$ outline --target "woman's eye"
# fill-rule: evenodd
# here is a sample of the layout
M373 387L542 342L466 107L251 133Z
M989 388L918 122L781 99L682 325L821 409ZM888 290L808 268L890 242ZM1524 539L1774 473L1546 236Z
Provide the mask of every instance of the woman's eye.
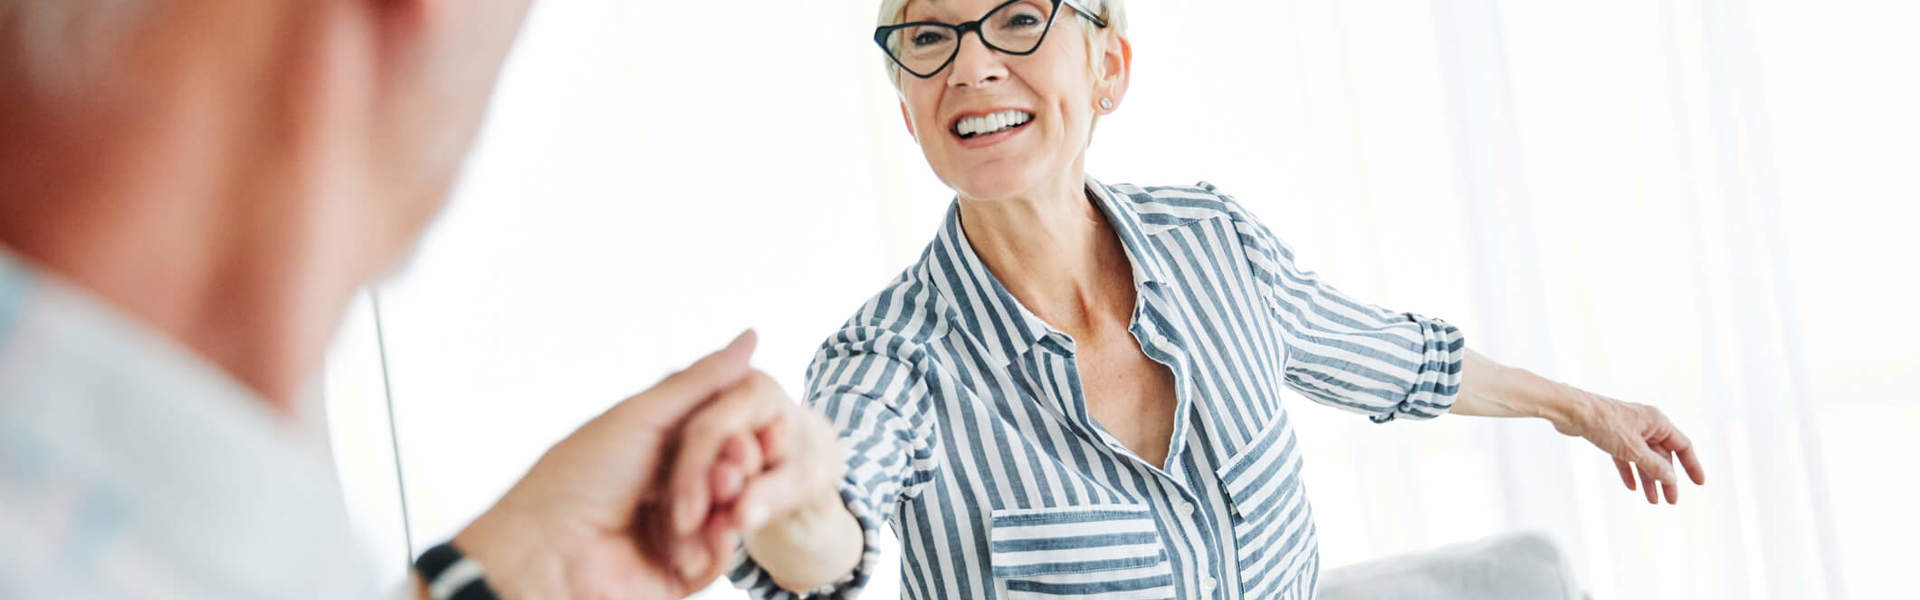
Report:
M1025 28L1038 26L1042 24L1041 20L1037 15L1022 13L1015 15L1008 19L1007 26L1015 28Z
M913 36L912 40L913 44L918 47L924 47L942 44L946 38L944 34L933 32L923 32Z

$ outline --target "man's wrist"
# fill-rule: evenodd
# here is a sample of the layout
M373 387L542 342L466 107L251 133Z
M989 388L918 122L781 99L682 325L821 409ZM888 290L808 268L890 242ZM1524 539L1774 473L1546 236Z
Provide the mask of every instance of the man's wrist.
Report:
M452 543L484 569L489 583L501 598L511 599L556 598L566 597L561 565L557 558L540 550L544 541L554 532L516 531L517 525L488 512L455 536Z
M413 563L415 596L435 600L500 600L478 563L450 541L433 547L421 554Z

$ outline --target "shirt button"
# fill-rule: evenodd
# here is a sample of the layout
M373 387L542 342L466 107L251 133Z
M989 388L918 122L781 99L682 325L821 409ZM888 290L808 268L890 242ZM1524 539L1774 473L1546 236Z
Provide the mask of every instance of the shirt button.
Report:
M1191 517L1194 513L1194 505L1188 502L1181 501L1177 507L1180 512L1185 515Z
M1201 585L1204 592L1210 593L1216 590L1218 583L1216 579L1211 576L1207 576L1202 580Z

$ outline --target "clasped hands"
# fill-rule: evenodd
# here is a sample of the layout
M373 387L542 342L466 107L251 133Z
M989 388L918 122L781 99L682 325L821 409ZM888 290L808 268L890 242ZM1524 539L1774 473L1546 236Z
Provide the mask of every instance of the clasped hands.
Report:
M454 544L481 565L491 586L504 598L681 598L705 588L728 567L741 541L823 512L847 514L836 490L845 468L844 452L824 418L790 400L772 379L748 365L756 337L747 331L728 346L603 413L548 451L500 501L454 538Z

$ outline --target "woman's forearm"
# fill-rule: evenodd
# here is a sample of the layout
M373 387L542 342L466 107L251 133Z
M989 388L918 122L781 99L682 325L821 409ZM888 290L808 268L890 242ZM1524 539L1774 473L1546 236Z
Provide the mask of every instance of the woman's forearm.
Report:
M864 530L835 492L807 508L770 522L748 535L744 543L748 554L773 577L775 583L792 592L802 593L820 588L842 579L857 567L865 551Z
M1451 412L1463 415L1493 417L1534 417L1546 419L1564 434L1579 435L1581 426L1594 401L1591 395L1574 387L1550 380L1526 370L1503 365L1469 348L1464 361L1460 391Z

